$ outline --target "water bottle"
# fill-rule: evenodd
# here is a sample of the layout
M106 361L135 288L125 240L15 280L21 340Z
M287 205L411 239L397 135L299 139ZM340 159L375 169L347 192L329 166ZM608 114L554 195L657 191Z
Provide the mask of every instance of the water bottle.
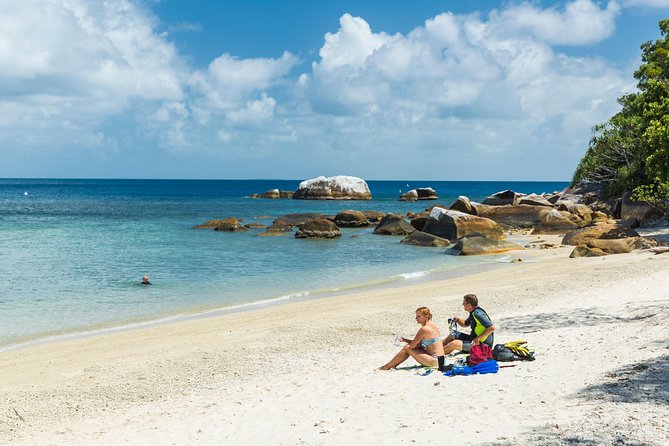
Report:
M395 338L394 342L395 346L400 346L404 343L402 341L403 337L400 331L398 331L395 336Z

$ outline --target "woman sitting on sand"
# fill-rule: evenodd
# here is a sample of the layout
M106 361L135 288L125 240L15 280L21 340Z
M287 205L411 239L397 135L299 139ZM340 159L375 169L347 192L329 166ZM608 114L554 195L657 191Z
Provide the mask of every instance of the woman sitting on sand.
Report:
M428 307L421 307L416 310L415 319L421 326L413 340L404 338L400 340L407 343L389 362L380 368L382 370L387 370L395 368L411 356L422 365L427 366L437 366L438 362L437 357L445 355L440 332L436 325L431 321L432 315Z

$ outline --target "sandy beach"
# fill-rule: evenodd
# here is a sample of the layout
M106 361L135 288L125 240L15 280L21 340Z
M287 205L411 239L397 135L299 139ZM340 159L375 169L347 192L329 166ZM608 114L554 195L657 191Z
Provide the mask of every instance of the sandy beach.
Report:
M669 333L665 321L669 316L669 254L655 255L647 251L597 258L568 259L570 248L513 252L522 262L501 264L493 270L445 280L411 282L381 289L355 291L342 295L238 313L47 344L0 353L0 443L54 445L159 444L270 444L274 445L367 444L424 444L435 441L462 444L629 444L662 445L669 436ZM417 329L412 313L419 306L430 306L442 331L450 314L464 315L460 303L464 293L476 293L497 327L496 342L526 339L538 354L535 362L518 362L494 375L445 377L436 372L423 377L410 359L398 371L377 371L398 349L393 343L395 330L411 336Z

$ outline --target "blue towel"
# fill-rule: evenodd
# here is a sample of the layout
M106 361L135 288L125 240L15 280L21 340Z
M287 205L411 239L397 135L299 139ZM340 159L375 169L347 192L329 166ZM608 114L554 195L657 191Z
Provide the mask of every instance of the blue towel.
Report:
M451 370L444 372L444 376L467 375L480 374L497 373L499 369L498 362L494 360L491 360L478 364L474 366L459 366L455 365Z

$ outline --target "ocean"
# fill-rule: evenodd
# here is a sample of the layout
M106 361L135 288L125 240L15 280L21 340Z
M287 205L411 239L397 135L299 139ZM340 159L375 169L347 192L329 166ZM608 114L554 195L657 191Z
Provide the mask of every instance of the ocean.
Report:
M272 189L295 190L301 180L111 180L89 179L0 179L0 350L28 342L145 323L204 312L323 295L339 290L422 278L434 274L495 262L496 256L456 257L445 254L445 249L400 245L400 237L372 235L373 228L342 229L342 238L330 240L305 240L292 237L256 237L262 228L240 233L227 233L191 228L208 220L235 217L247 223L271 224L273 219L287 213L319 212L331 216L344 209L373 210L398 213L419 212L436 202L397 202L400 191L421 187L434 187L440 197L437 203L448 206L461 194L477 201L504 188L526 193L564 190L568 182L514 182L368 181L374 199L369 201L327 201L251 199L249 195ZM151 286L139 285L143 274L150 274Z

